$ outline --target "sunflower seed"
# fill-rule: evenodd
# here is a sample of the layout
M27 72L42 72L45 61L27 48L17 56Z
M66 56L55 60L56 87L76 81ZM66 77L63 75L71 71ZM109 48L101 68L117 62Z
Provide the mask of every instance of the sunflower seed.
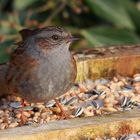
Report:
M44 106L47 107L53 107L54 106L56 102L53 100L48 101L50 102L46 102L48 103Z
M96 100L97 104L98 102L99 107L103 107L104 105L104 104L103 100Z
M129 134L131 135L123 136L118 140L139 140L140 139L140 135L139 137L137 134Z
M89 104L90 105L97 109L100 109L98 108L103 107L103 101L101 100L92 100L94 101L90 101Z
M123 88L120 92L124 93L128 93L132 92L132 90L125 88Z
M130 85L125 85L124 88L132 90L135 88Z
M129 98L125 96L124 96L121 101L121 106L122 108L129 107L131 105L131 101L130 98Z
M22 107L21 102L12 102L11 104L10 102L10 107L12 107L16 109L21 108Z
M99 100L101 99L97 100L90 100L86 101L83 103L79 104L79 106L84 107L92 106L93 107L97 109L100 109L98 108L103 107L104 103L103 104L103 100Z
M91 101L91 106L92 106L97 109L101 108L100 107L99 104L95 101Z
M74 83L74 87L75 87L79 88L79 84L78 83Z
M120 140L127 140L127 136L123 136L118 139Z
M121 91L125 93L133 92L133 88L134 89L132 86L128 85L127 85L123 87Z
M87 99L93 96L96 98L97 96L98 98L98 95L94 95L91 93L86 93L85 95L84 93L82 97L84 98L88 98Z
M81 86L77 83L75 83L72 87L71 89L75 91L77 91L80 87Z
M60 98L59 101L60 103L64 105L67 101L67 100L64 96Z
M83 107L79 107L75 110L74 115L74 116L78 117L79 116L82 114L84 110Z
M133 104L132 105L139 107L140 107L140 103L136 101L131 103Z
M87 94L88 94L92 96L95 95L100 95L100 91L99 93L98 91L94 89L86 92L84 93Z
M106 91L101 91L100 93L100 97L101 96L106 94Z
M77 102L78 100L78 98L76 97L72 97L63 105L71 105Z

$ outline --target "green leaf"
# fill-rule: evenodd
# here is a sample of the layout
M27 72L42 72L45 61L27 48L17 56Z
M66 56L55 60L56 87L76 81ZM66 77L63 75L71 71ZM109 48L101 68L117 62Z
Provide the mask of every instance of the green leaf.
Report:
M86 30L82 30L81 33L92 46L96 46L113 45L129 44L133 44L140 43L140 39L134 32L126 30L127 29L117 29L109 27L101 26L103 27L97 27Z
M118 27L120 27L124 28L124 27L129 29L134 30L135 28L132 21L127 12L124 5L123 4L122 0L86 0L86 2L91 8L94 13L95 14L100 17L106 20L107 21L112 23Z
M18 0L14 0L14 7L19 10L23 10L29 6L33 4L32 3L36 2L38 0L23 0L25 1Z
M135 3L130 0L121 1L125 4L123 4L128 12L131 18L132 19L135 26L139 33L140 33L140 19L139 21L140 17L140 11L135 7L137 6L133 4Z

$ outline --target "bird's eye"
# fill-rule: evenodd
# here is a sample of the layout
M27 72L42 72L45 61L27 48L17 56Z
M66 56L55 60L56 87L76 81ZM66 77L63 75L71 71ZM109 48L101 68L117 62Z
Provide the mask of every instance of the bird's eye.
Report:
M59 39L58 35L54 35L53 34L52 39L56 41L57 40Z

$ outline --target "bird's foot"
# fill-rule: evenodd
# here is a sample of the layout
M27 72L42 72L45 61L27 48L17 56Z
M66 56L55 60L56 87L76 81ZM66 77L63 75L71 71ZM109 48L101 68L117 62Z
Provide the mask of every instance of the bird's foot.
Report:
M21 110L21 114L20 121L21 119L20 123L20 126L24 125L27 121L27 118L24 114L24 99L22 99L22 105Z
M61 111L60 114L60 119L69 119L70 117L71 116L67 113L65 112L67 111Z
M66 119L70 118L70 115L67 113L66 112L63 108L62 106L57 99L54 99L58 108L60 109L60 114L59 112L60 118L61 119Z
M27 119L27 118L22 112L20 119L20 126L24 125L25 123L26 125Z

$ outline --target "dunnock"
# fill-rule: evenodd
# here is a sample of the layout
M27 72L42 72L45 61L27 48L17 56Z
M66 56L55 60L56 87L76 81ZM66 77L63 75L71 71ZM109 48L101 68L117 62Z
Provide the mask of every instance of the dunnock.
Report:
M39 102L48 101L57 97L65 93L71 88L72 84L75 80L76 76L76 66L75 61L72 55L69 50L70 45L75 38L67 31L60 27L47 27L39 29L31 30L25 29L20 32L23 40L19 44L19 45L12 54L9 69L7 75L7 82L9 89L10 93L17 95L26 100L30 102Z

